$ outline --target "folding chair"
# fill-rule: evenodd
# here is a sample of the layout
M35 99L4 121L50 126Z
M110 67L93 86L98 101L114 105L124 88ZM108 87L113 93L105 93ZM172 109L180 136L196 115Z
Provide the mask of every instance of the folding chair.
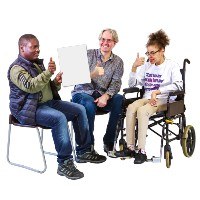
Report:
M49 129L51 129L50 128L38 125L24 125L20 124L20 123L14 116L10 114L9 117L9 127L8 134L7 151L7 160L9 164L23 168L39 173L43 173L46 171L47 167L46 161L45 154L53 155L56 156L58 154L52 152L44 151L43 144L43 134L44 130ZM12 126L16 126L28 128L35 128L37 132L41 155L43 164L43 168L41 169L37 169L30 166L24 165L19 163L13 162L10 159L10 146L11 134L11 130ZM71 130L69 130L69 133L71 141L72 142L73 129L71 125ZM74 159L75 157L75 150L72 144L73 153Z

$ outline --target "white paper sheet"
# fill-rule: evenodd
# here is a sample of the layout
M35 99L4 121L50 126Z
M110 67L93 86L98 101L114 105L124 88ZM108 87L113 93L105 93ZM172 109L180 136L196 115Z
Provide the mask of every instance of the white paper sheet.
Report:
M58 48L58 56L60 68L63 73L62 81L62 85L65 87L72 86L78 84L89 83L91 82L90 75L88 60L87 53L87 47L84 43L83 45L79 45L66 47Z

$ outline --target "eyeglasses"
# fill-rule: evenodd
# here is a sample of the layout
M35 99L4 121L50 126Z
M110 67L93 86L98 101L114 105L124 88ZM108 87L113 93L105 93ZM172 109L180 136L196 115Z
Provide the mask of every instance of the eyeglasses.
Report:
M107 41L109 43L114 42L112 41L114 40L110 39L101 38L100 41L103 42Z
M154 55L158 52L160 51L160 49L156 51L147 52L145 53L147 56Z

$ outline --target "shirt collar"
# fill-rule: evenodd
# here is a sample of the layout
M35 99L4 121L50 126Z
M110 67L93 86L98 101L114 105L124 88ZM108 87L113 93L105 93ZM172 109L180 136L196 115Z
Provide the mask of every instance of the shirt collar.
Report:
M98 49L97 54L97 59L98 59L102 60L103 55L102 54L100 50L101 49ZM114 57L114 55L111 51L111 54L109 60L112 60Z

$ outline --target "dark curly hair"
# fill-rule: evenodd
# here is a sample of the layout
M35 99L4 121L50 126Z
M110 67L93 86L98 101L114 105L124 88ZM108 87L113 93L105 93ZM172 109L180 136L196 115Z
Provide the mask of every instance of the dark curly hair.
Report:
M164 48L164 50L166 46L169 45L170 40L165 32L161 29L160 30L156 31L158 32L152 33L149 35L149 39L146 45L146 47L150 46L151 45L157 45L159 49Z

